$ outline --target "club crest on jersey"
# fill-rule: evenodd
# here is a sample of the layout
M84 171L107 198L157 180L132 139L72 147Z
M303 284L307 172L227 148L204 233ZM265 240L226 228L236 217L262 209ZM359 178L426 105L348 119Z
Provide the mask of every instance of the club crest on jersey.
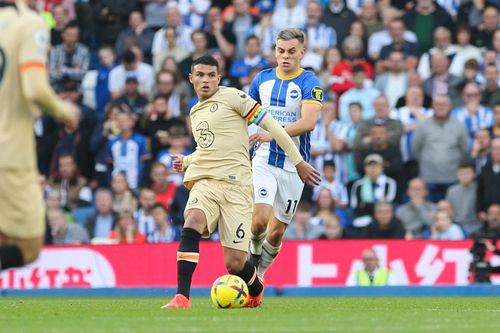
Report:
M321 87L316 86L312 89L311 93L312 97L317 100L319 101L323 101L323 91Z
M216 112L218 109L218 105L219 104L215 103L210 107L210 111L212 112Z
M298 90L294 89L292 91L291 89L289 96L292 100L296 100L300 97L299 92Z
M260 188L258 192L260 197L264 198L268 196L268 190L265 188Z

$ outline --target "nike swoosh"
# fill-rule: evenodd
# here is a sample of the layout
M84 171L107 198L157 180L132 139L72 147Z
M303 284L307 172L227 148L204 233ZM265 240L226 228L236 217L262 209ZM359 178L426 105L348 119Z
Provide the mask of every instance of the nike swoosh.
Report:
M234 245L235 244L241 243L244 241L237 241L233 240Z

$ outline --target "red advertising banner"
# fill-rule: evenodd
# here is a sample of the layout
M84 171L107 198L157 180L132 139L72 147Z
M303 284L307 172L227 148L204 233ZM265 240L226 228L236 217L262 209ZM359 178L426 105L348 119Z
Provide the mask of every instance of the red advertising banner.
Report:
M361 267L361 254L364 249L371 247L377 252L381 265L390 268L398 285L468 285L468 270L471 257L469 251L472 241L429 241L337 240L335 241L286 241L276 261L266 274L266 283L271 286L339 286L346 285L349 275ZM0 289L14 289L95 287L171 287L176 285L176 262L177 242L164 244L51 247L44 248L39 259L34 263L22 269L3 272L0 276ZM226 273L224 265L222 246L217 242L202 242L200 246L200 262L195 273L193 281L193 286L210 286L217 277ZM490 263L500 266L500 256L490 256ZM493 283L500 284L500 278L492 278Z

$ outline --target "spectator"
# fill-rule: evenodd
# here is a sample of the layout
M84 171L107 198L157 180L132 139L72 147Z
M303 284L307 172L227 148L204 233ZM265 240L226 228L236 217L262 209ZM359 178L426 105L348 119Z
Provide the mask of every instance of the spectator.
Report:
M385 174L398 182L398 188L402 188L401 180L402 178L402 163L401 154L399 148L399 144L389 144L388 139L388 132L386 127L375 125L370 130L370 142L369 146L353 153L357 162L358 172L362 173L364 168L364 161L367 156L374 154L380 155L384 161L384 170Z
M125 85L122 94L112 101L115 103L124 106L134 114L137 119L142 119L145 113L144 109L148 103L148 99L140 93L139 88L139 84L138 77L133 73L128 73L125 80Z
M238 79L230 75L228 71L226 58L221 50L217 49L213 49L208 53L212 56L217 60L219 67L219 73L221 76L220 85L227 86L229 86L237 89L241 89L241 86Z
M260 41L255 35L251 35L246 38L245 47L245 51L244 56L240 59L233 62L230 69L230 75L234 77L239 79L241 86L249 85L251 81L250 76L252 70L258 68L261 70L269 67L269 63L267 61L260 53Z
M46 212L53 209L62 210L63 213L67 222L72 223L76 223L75 219L71 214L71 213L61 206L61 195L59 191L60 190L50 188L47 184L47 189L45 195L45 208Z
M405 106L396 109L391 113L391 117L398 120L402 123L404 133L401 138L400 149L402 155L403 171L405 181L414 178L418 176L418 164L411 153L411 148L413 139L414 131L417 126L418 122L425 120L432 115L432 110L423 107L424 100L424 96L422 88L418 86L410 86L405 97Z
M418 159L420 166L420 176L426 183L431 195L431 201L436 202L444 197L448 188L456 181L456 170L458 165L466 156L468 149L468 136L465 127L456 119L450 117L451 107L451 102L449 96L436 96L433 103L434 116L419 123L415 130L412 145L412 154L417 161Z
M99 48L98 53L99 63L97 71L97 80L95 88L96 108L97 118L100 120L104 119L105 115L105 108L107 104L111 99L111 94L109 88L109 78L111 70L116 67L116 56L111 46L103 46Z
M415 32L418 40L419 48L422 53L426 52L431 48L433 32L440 26L447 28L449 31L453 31L453 23L449 14L440 6L432 0L417 0L415 6L410 10L406 12L403 18L405 24L408 29Z
M179 228L171 223L168 213L167 209L159 203L155 203L150 209L151 215L153 219L155 227L154 233L148 238L148 242L151 243L170 242L179 241L181 232Z
M307 16L305 7L303 5L299 4L297 0L285 0L285 6L275 8L272 18L272 27L277 31L281 30L285 28L297 28L299 29L304 27L307 21Z
M50 52L50 60L49 64L51 85L58 86L61 84L63 78L68 77L71 79L80 83L89 68L90 56L88 48L78 42L79 38L79 28L76 22L72 21L65 26L62 33L63 42L53 48Z
M235 46L237 42L236 37L232 31L228 29L228 25L224 25L221 14L221 8L214 6L209 9L207 13L206 23L205 30L208 36L208 40L207 49L219 49L224 57L228 58L232 58L234 54L235 50Z
M457 20L458 24L462 25L463 23L475 28L481 24L481 16L484 9L491 1L485 0L475 0L473 1L461 1L458 11Z
M335 207L346 208L348 203L348 197L347 192L345 186L341 182L335 181L336 166L333 160L325 160L323 164L322 180L320 184L314 188L314 194L313 199L315 200L318 198L320 190L324 188L330 190L331 195L334 201Z
M459 164L457 171L457 176L459 183L450 187L446 194L446 199L452 204L455 213L454 218L454 222L460 225L468 233L476 231L480 226L476 215L476 211L475 207L476 203L477 188L477 184L474 180L475 176L475 167L472 161L464 161Z
M161 70L161 66L164 60L168 57L173 57L177 63L181 61L190 55L189 50L184 46L178 44L177 39L177 33L175 27L165 27L165 34L166 46L153 56L153 66L157 74Z
M155 34L154 30L147 26L142 12L138 10L134 10L129 15L128 23L129 27L119 33L115 44L116 54L121 54L126 50L133 46L137 46L141 51L144 56L144 61L149 64L152 64L152 56L151 52L154 35Z
M119 173L112 177L111 185L113 196L113 211L119 213L126 209L130 210L135 211L137 207L137 201L129 187L127 181L125 174Z
M475 139L471 149L470 158L472 159L475 169L476 176L480 173L482 169L491 158L490 151L492 138L491 137L489 129L481 129L476 132Z
M133 47L125 51L121 56L121 64L111 70L109 77L109 90L111 93L112 98L116 98L123 94L124 91L126 78L130 75L135 75L139 84L139 89L140 93L146 96L149 96L152 90L154 83L154 71L151 65L142 62L140 58L141 54L139 48Z
M178 186L173 182L167 182L167 169L164 164L158 162L154 162L151 168L151 173L150 177L152 181L151 189L155 192L156 197L155 202L162 204L168 211L171 206L176 195L177 188Z
M348 121L348 106L353 103L359 103L362 105L364 113L362 118L369 119L374 115L373 104L376 97L380 95L380 92L376 89L370 86L365 85L367 78L366 70L362 65L358 64L353 66L351 72L352 72L353 86L340 96L339 101L339 117L341 121L346 122Z
M68 22L68 17L67 13L65 9L61 4L57 4L52 7L51 11L55 22L55 26L51 28L50 35L50 42L52 47L63 43L62 35L64 28Z
M464 233L458 225L454 224L448 212L444 210L439 210L435 212L434 223L431 227L431 239L436 240L460 240L464 239Z
M120 132L119 136L109 141L108 142L107 159L108 163L112 164L112 176L122 173L126 175L127 182L132 190L137 189L141 182L143 177L144 163L150 159L150 154L147 148L145 137L140 134L134 133L134 115L130 112L124 112L118 113L117 120L117 124Z
M323 226L324 219L337 218L336 213L335 199L333 197L330 190L326 188L321 188L318 193L317 197L315 199L315 212L314 219L312 220L315 225Z
M317 239L322 232L322 226L318 225L318 221L314 221L312 218L311 208L310 204L306 201L302 201L298 204L293 220L294 222L289 225L285 232L284 239L294 240Z
M49 178L49 186L58 190L61 198L60 205L69 210L84 206L89 206L92 201L92 193L89 187L87 187L87 180L78 174L78 170L74 159L72 155L65 155L67 154L59 156L58 161L58 171L57 176Z
M226 29L232 32L236 38L236 42L234 56L233 54L234 59L240 59L244 57L245 53L246 43L247 37L251 35L254 26L259 22L259 18L257 15L253 15L250 9L250 0L232 0L232 4L234 9L234 15L230 20L226 20L227 27ZM304 19L305 15L301 18Z
M182 81L179 81L179 77L176 76L176 72L172 69L162 69L156 76L156 95L163 97L167 100L168 108L168 117L180 117L186 114L184 111L186 103L185 100L189 98L191 94L181 90L181 86L186 82Z
M109 234L116 226L118 218L118 214L113 211L113 200L111 191L107 189L98 189L95 194L95 204L96 212L89 216L86 220L84 226L91 240L96 239L103 239L107 238Z
M422 238L425 230L429 229L433 222L433 217L436 210L436 205L433 203L427 200L428 192L424 181L419 178L414 178L409 182L407 192L409 198L409 202L400 206L396 210L396 216L404 225L406 232L405 238L407 239Z
M322 22L327 26L332 27L336 31L337 35L337 44L342 45L344 41L348 34L351 24L356 20L356 16L354 12L348 8L343 0L330 0L328 4L324 9L323 13Z
M343 60L333 67L331 74L332 76L332 82L331 89L335 96L339 96L354 86L352 68L356 65L360 65L364 67L367 78L372 79L373 77L373 70L371 65L366 60L362 59L363 45L361 39L353 36L349 36L344 41L342 45Z
M483 237L487 235L491 238L496 239L500 239L500 204L491 204L488 208L484 216L484 221L482 227L475 233L471 235L471 238Z
M406 95L408 84L408 72L405 65L405 56L402 52L396 51L391 51L386 62L388 71L378 76L375 82L375 88L378 89L381 94L387 97L391 109L395 107L398 99Z
M376 252L373 249L370 248L363 250L362 257L363 267L360 269L352 273L348 278L347 283L346 281L347 286L380 286L395 285L395 280L393 275L386 267L381 267L379 263L379 259Z
M142 244L146 243L146 239L145 235L141 233L137 230L136 223L134 219L132 211L128 210L123 210L119 215L118 223L115 229L110 232L108 238L112 241L118 244Z
M189 26L196 30L202 28L207 10L208 10L211 4L211 0L179 0L178 5L181 13L183 17L183 21Z
M328 159L333 160L333 152L342 149L341 147L337 147L337 142L341 141L339 138L335 137L331 129L334 123L338 123L336 119L335 104L333 101L326 100L324 101L321 109L320 116L317 120L315 128L311 134L311 165L315 166L315 168L319 170L323 169L323 162Z
M327 50L336 46L337 44L337 37L336 32L333 27L328 26L324 23L321 22L323 8L321 4L318 0L311 0L307 2L306 9L306 15L307 19L304 30L306 31L308 44L309 48L319 55L324 56Z
M355 218L353 222L354 227L360 228L366 226L371 220L373 213L375 204L381 202L392 202L396 198L397 190L397 186L395 180L384 175L384 159L379 155L373 154L366 157L364 161L364 166L365 176L354 183L351 189L351 198L350 203Z
M85 229L81 225L74 223L68 223L62 210L58 209L52 209L47 212L47 218L50 231L52 238L52 243L55 245L77 245L84 244L89 242L89 238Z
M417 72L409 72L408 75L408 82L407 93L411 87L416 87L423 91L423 82L420 76ZM422 106L426 108L430 108L432 103L432 98L424 94L424 97ZM399 98L397 102L395 107L398 108L405 106L406 106L406 96L404 96Z
M345 234L344 236L344 231L340 222L338 218L334 216L333 216L323 220L324 227L324 231L323 233L319 235L318 239L339 239L346 238Z
M181 154L186 156L192 153L192 150L190 148L190 138L189 140L187 129L183 123L179 123L170 127L168 133L167 141L170 148L160 151L157 157L157 161L161 162L163 164L167 167L167 180L173 182L179 186L182 185L182 174L176 171L173 165L173 160L172 156L177 154Z
M448 95L453 106L455 107L461 104L461 100L459 94L459 89L463 82L463 79L448 73L449 61L446 55L440 51L436 51L432 56L431 61L432 71L432 75L424 81L424 94L433 99L434 99L439 95Z
M500 104L500 96L499 75L499 71L496 64L486 64L484 70L484 75L485 83L481 95L482 95L481 104L486 105L493 108L496 104Z
M488 128L492 126L494 122L493 113L491 109L480 104L481 95L479 86L473 82L468 82L463 89L462 97L464 104L464 106L454 109L451 115L464 124L467 130L469 137L469 143L471 147L476 133L479 129Z
M122 30L126 28L127 21L129 14L137 7L137 0L93 0L93 8L96 25L96 32L106 32L104 33L96 33L96 35L98 46L107 45L114 45L118 35Z
M207 37L205 32L201 30L195 30L191 36L192 44L194 48L192 52L187 56L179 63L178 67L183 77L188 77L191 72L191 66L194 60L208 53L207 44Z
M473 29L473 36L474 44L478 47L491 48L492 46L493 35L498 28L500 19L499 15L499 11L496 7L492 6L486 6L482 13L481 24Z
M492 138L496 138L500 137L500 99L494 106L494 124L488 129Z
M148 242L153 236L156 228L151 213L151 209L156 202L156 193L152 189L146 188L142 188L139 192L139 207L134 213L134 219L137 225L137 228L140 233L144 234Z
M417 43L417 38L414 32L410 30L406 30L405 23L401 24L399 17L399 12L394 7L386 6L381 9L381 13L384 29L372 34L368 42L368 54L371 59L375 61L379 59L381 55L381 51L385 46L389 46L393 43L400 44L394 46L396 48L402 44L401 38L406 43ZM393 24L394 20L397 23Z
M375 205L373 218L372 222L365 227L363 231L363 238L378 239L403 239L405 236L405 230L403 225L400 220L394 217L393 207L390 203L384 202L380 202Z
M375 111L375 114L373 118L362 121L357 129L356 136L354 140L354 150L366 149L370 147L371 143L371 135L370 137L371 128L375 126L382 126L386 127L388 135L388 145L395 146L399 145L403 130L400 120L390 119L390 109L387 98L384 96L378 96L373 103Z
M161 53L161 52L167 48L167 41L165 37L166 35L165 31L167 27L171 27L175 29L177 36L176 40L176 44L190 51L192 50L191 37L192 31L193 33L193 28L184 23L182 15L178 7L177 2L169 2L166 6L165 16L166 26L156 32L153 39L153 43L151 51L153 56L154 57Z
M451 36L451 32L447 29L443 27L438 27L434 33L434 46L427 52L422 55L418 67L418 73L420 74L421 78L425 80L429 78L432 74L433 66L431 69L431 58L436 52L441 52L448 58L448 73L458 77L463 76L465 59L458 56L458 48L452 43Z
M145 2L143 10L144 10L144 14L146 25L151 28L155 31L157 31L163 27L165 23L165 14L168 1L164 0L150 0L146 1L140 1Z
M457 27L456 37L457 41L456 50L456 57L462 62L462 66L457 64L456 70L455 72L455 68L449 70L455 75L460 76L464 74L464 70L463 66L468 60L473 59L479 62L482 56L480 49L475 46L471 45L471 33L470 28L466 25Z
M405 30L405 26L403 20L399 19L395 19L389 23L388 31L392 42L383 46L380 51L379 61L382 66L376 66L381 68L376 72L381 73L380 69L391 69L391 65L383 62L390 57L392 52L402 52L404 62L403 65L408 70L415 70L419 59L420 53L418 46L414 38L414 34Z
M500 204L500 138L496 138L492 140L491 149L491 160L482 169L478 177L477 198L477 210L481 219L485 220L485 213L488 207L493 204Z
M342 56L340 50L337 48L330 48L325 51L325 54L320 72L318 74L318 78L320 79L321 85L325 94L325 100L328 96L328 93L330 89L332 83L332 78L331 74L335 66L342 60Z

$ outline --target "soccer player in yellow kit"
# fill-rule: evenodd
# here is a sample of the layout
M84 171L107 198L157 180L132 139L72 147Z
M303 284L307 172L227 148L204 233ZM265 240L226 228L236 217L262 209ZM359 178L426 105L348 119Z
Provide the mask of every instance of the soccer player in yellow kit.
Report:
M243 92L237 89L219 86L221 77L217 62L212 56L202 56L193 62L189 78L200 101L191 110L190 116L197 147L193 154L186 156L174 155L174 167L179 170L185 170L184 183L191 191L185 210L185 222L177 255L178 271L178 290L174 298L162 308L190 308L191 304L189 298L191 279L199 259L199 242L202 235L209 235L218 226L221 242L224 249L225 265L229 273L239 276L247 283L250 295L246 307L255 307L260 305L263 293L263 284L254 266L246 260L247 256L253 209L253 186L251 165L249 153L249 139L247 127L249 123L256 124L268 131L288 154L302 180L311 184L318 184L320 180L319 172L305 162L291 139L280 125L258 103Z
M31 262L37 258L43 243L45 228L42 194L38 179L33 126L34 122L33 109L36 106L65 124L68 130L76 129L79 119L79 111L74 105L64 102L55 96L50 87L47 70L47 53L49 45L49 33L42 18L20 1L0 1L0 270L22 266Z

